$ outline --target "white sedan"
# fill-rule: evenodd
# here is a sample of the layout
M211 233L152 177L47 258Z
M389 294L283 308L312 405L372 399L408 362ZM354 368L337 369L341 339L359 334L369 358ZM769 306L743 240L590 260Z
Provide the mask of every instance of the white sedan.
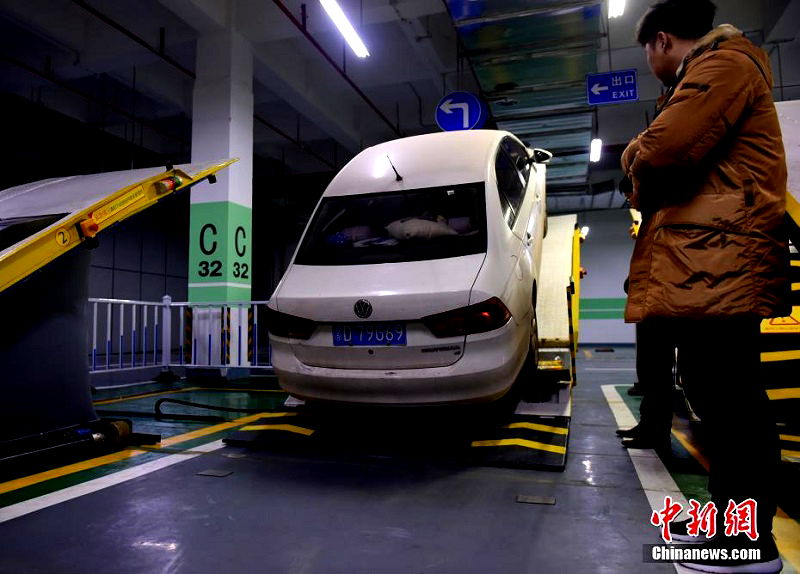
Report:
M292 261L270 300L268 317L273 365L281 386L292 395L303 399L380 404L437 404L495 400L509 391L530 352L536 354L536 297L545 221L545 165L551 154L527 148L509 132L478 130L421 135L388 142L364 150L349 162L327 187L306 229Z

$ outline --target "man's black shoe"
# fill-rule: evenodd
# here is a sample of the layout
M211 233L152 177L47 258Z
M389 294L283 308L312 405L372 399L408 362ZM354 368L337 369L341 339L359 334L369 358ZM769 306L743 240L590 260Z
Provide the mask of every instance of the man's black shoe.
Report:
M706 533L702 532L697 535L699 536L690 536L688 532L688 527L692 519L687 519L679 521L674 521L670 523L669 528L671 536L674 542L685 543L703 543L713 539L706 536Z
M669 438L663 439L656 439L646 436L637 436L633 438L626 438L622 440L622 447L630 449L652 449L661 452L671 452L671 442Z
M630 396L643 396L643 391L641 385L637 382L638 383L634 383L632 387L631 387L627 390L627 394Z
M689 569L704 572L719 574L775 574L781 571L783 565L778 550L770 532L762 535L755 542L742 535L734 537L718 535L708 542L694 546L701 552L705 550L709 558L689 561L678 563ZM738 555L736 560L732 559L734 554ZM722 559L725 555L730 559Z
M629 429L618 429L615 431L617 436L624 438L634 438L641 434L641 429L639 425L637 425Z

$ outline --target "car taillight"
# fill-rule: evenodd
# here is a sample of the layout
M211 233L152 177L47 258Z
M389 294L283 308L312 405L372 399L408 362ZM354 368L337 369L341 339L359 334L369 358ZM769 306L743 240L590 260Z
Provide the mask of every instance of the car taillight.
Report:
M494 297L483 302L465 307L429 316L422 318L422 322L432 333L436 337L441 338L488 332L499 328L506 324L511 317L511 313L499 298Z
M267 328L272 335L288 338L301 339L308 339L313 333L316 328L316 323L311 320L276 311L267 307Z

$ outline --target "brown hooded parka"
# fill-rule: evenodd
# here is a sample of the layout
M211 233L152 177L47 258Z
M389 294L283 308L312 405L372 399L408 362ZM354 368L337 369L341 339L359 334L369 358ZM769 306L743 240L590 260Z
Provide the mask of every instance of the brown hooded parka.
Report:
M767 55L730 25L721 25L698 41L679 68L677 85L661 102L660 113L648 128L630 143L623 155L623 169L634 183L634 198L644 217L631 261L629 294L624 318L631 323L654 317L706 318L744 316L765 317L789 315L788 247L783 228L787 173L781 133L771 92L772 78Z

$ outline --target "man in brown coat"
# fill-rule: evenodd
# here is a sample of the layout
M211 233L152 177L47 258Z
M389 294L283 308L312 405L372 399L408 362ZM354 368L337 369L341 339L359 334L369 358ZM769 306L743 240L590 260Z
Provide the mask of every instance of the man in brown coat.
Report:
M757 501L758 540L719 535L705 545L738 548L754 546L762 551L759 560L686 563L691 568L709 572L778 572L782 565L770 531L777 506L774 494L780 454L777 431L769 413L768 399L758 374L760 360L758 338L761 319L789 314L788 247L783 226L787 174L781 134L771 93L772 78L767 55L729 24L709 30L716 7L708 0L664 0L652 6L639 23L636 40L644 47L651 70L669 90L659 103L659 114L649 127L631 142L622 157L623 169L634 185L631 201L644 215L631 262L626 322L643 322L677 341L686 395L702 420L711 463L709 489L718 510L720 525L729 500L738 504L750 498Z

